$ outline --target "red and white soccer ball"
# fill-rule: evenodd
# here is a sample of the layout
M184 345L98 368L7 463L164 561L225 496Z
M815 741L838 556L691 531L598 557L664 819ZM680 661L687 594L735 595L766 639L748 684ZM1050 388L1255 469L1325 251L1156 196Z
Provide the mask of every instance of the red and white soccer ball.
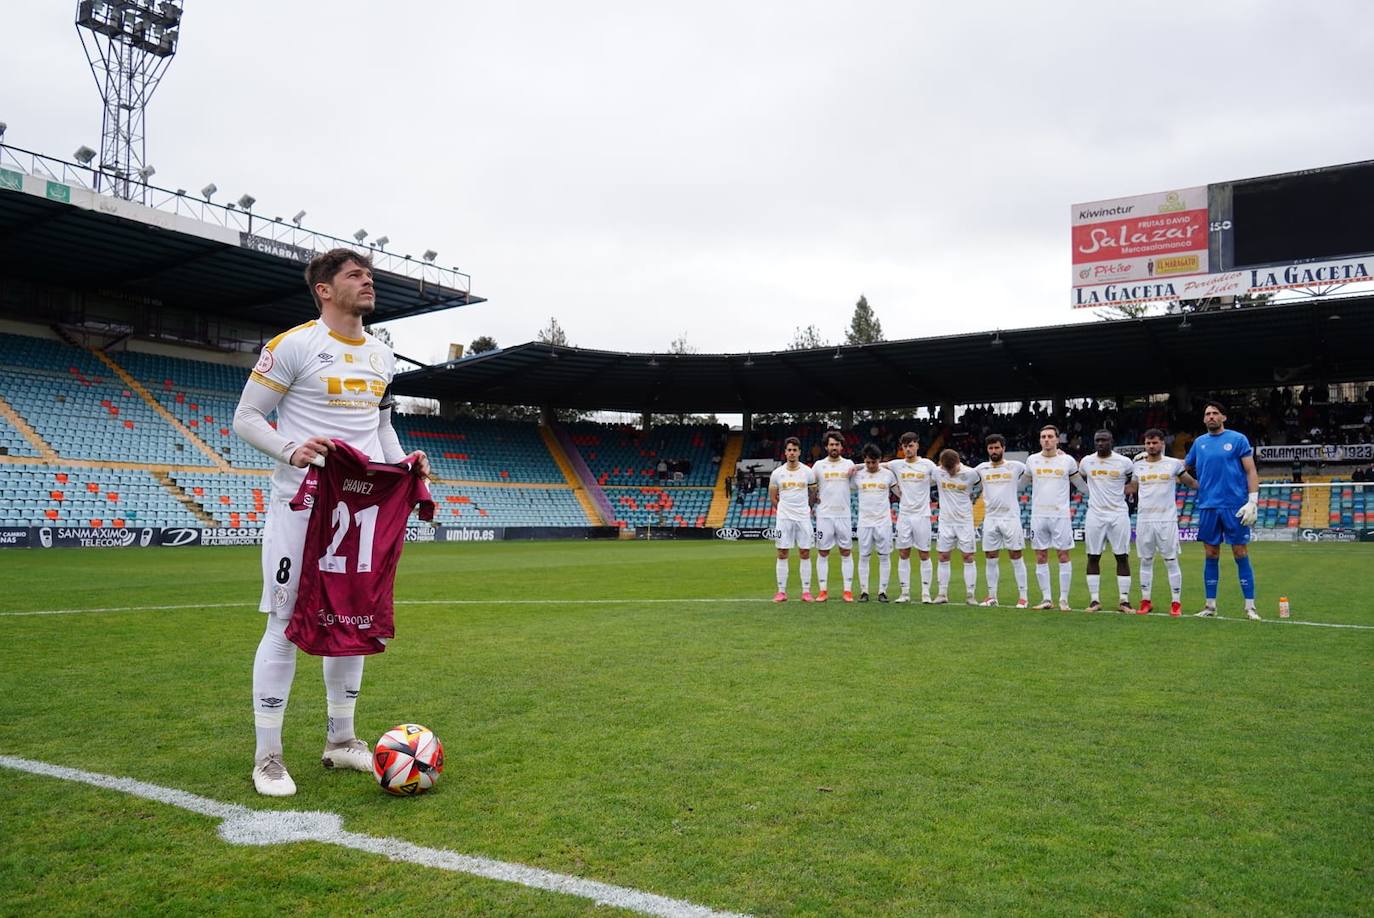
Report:
M415 724L401 724L386 732L375 745L373 756L373 770L378 783L388 793L399 796L412 796L428 790L437 782L444 765L444 754L442 744L436 735L426 727Z

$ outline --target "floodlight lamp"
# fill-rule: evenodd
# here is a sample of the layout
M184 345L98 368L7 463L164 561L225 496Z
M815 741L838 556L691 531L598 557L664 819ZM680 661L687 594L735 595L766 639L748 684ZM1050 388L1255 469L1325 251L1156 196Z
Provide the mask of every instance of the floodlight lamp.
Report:
M73 154L75 159L82 165L89 166L96 155L96 151L84 145L80 145Z
M361 228L353 234L353 238L360 244L367 238L368 234L365 228Z
M147 184L149 178L150 178L156 173L156 169L151 165L147 165L137 170L137 174L143 184Z
M226 209L231 211L235 210L236 205L232 202L228 202L225 206Z
M436 250L428 249L422 254L422 258L427 262L434 262L438 254Z
M301 210L292 217L292 222L298 227L300 226L301 222L306 215L306 210Z
M185 196L187 192L186 189L180 188L175 190L176 196L180 197Z
M245 210L250 210L252 206L256 203L256 198L248 194L243 194L238 201L239 207Z
M390 241L389 236L384 235L375 239L375 245L379 248L384 248Z
M213 182L204 186L201 190L201 195L206 199L207 203L213 195L219 190Z
M995 332L995 333L990 343L992 347L998 348L1003 347L1004 343L999 330Z

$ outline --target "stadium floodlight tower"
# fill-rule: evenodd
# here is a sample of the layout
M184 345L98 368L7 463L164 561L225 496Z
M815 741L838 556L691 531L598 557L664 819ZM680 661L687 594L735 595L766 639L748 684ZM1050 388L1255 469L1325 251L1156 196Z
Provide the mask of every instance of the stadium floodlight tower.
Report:
M80 0L77 5L76 27L104 104L99 169L95 171L95 190L108 190L121 199L146 201L147 186L138 176L148 168L146 157L145 108L177 49L183 0Z

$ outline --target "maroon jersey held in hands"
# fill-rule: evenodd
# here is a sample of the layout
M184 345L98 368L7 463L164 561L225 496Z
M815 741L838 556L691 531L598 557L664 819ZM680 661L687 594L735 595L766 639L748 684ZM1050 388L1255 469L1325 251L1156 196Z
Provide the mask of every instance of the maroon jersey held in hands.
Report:
M373 654L385 650L383 639L394 637L393 586L405 536L407 518L417 503L422 520L432 520L435 508L424 480L406 463L395 465L376 462L337 438L323 468L311 466L290 508L294 510L311 509L302 556L299 590L285 636L302 649L316 656L343 656Z

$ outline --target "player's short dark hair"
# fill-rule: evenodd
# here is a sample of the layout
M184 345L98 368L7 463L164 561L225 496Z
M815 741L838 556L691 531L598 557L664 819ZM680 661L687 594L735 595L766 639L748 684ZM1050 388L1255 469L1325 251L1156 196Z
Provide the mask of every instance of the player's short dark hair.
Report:
M1165 436L1164 432L1158 428L1149 428L1144 433L1141 440L1155 439L1164 440Z
M908 443L919 443L919 436L914 432L904 432L900 438L900 442L903 446Z
M795 444L800 450L801 446L801 442L798 437L794 436L785 438L783 445L785 450L787 446Z
M960 460L959 452L951 448L946 448L939 454L940 466L948 468L952 465L958 465ZM948 462L947 459L953 459L952 463Z
M1203 409L1204 413L1209 408L1215 407L1222 415L1230 414L1225 404L1218 400L1214 399L1209 399L1203 403Z
M994 433L988 435L985 439L985 445L999 444L1005 448L1006 442L1005 438L1000 434Z
M1057 437L1060 432L1059 429L1054 425L1049 424L1042 426L1039 432L1042 433L1046 430L1050 430L1054 432Z
M1115 439L1113 434L1110 430L1103 428L1105 429L1100 429L1094 432L1094 439L1101 435L1105 435L1109 437Z
M306 282L318 308L322 310L322 304L315 292L315 286L320 283L331 283L344 266L350 262L354 262L370 271L374 269L370 254L360 253L344 247L339 247L315 256L309 263L304 274Z
M825 433L823 441L828 445L829 441L833 439L838 441L843 446L845 439L843 433L837 429L831 429Z
M862 447L862 455L865 460L870 459L880 459L882 454L881 450L875 443L869 442Z

